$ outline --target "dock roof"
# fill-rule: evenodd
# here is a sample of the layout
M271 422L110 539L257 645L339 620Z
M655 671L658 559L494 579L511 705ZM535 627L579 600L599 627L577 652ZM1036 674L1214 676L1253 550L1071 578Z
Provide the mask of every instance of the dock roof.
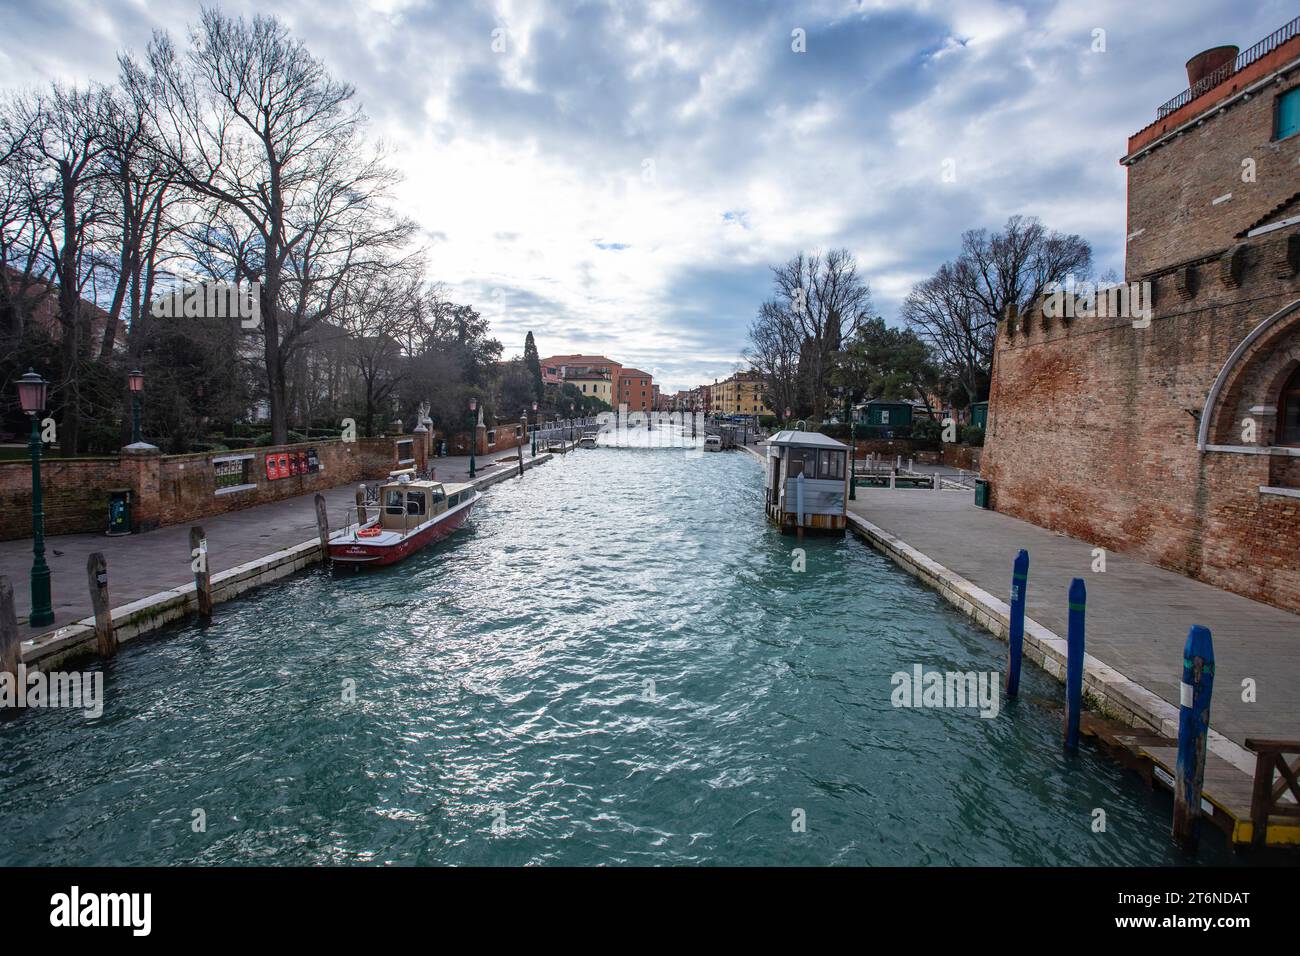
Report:
M780 432L768 441L770 445L847 449L847 445L827 435L818 432L785 430Z

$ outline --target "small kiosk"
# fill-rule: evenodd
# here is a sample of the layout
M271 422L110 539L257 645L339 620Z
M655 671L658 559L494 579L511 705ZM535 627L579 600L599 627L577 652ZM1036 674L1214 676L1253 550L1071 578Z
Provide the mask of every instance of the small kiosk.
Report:
M765 505L768 518L784 532L793 532L802 530L843 533L847 527L846 506L848 491L847 459L849 446L819 432L781 431L769 441L765 477Z

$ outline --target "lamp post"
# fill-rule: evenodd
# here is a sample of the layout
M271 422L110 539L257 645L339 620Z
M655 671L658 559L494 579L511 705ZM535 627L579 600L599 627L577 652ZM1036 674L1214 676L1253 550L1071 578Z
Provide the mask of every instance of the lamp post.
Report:
M39 427L40 415L46 408L48 383L31 369L17 381L21 407L31 420L29 443L32 467L33 566L30 577L31 599L30 626L39 627L52 624L54 619L51 596L50 571L45 559L44 548L43 503L40 473L42 445Z
M535 400L532 404L532 409L534 422L532 434L531 451L531 457L535 458L537 454L537 420L538 404Z
M469 466L469 477L473 480L476 476L476 469L475 454L477 439L477 431L475 414L477 407L476 399L471 398L469 402L470 422L470 436L471 440Z
M132 444L141 444L141 398L143 390L144 374L140 369L134 369L128 375L128 386L132 399L132 409L133 421Z

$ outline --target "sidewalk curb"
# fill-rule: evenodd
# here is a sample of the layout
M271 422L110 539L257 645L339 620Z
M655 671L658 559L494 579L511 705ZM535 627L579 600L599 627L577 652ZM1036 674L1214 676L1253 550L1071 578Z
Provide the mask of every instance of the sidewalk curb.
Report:
M888 532L850 511L847 518L853 532L876 550L938 592L941 597L1001 641L1008 640L1010 606ZM1089 653L1084 656L1084 692L1104 715L1129 725L1177 739L1180 709ZM1025 617L1024 655L1058 681L1064 683L1066 664L1066 640L1031 618ZM1211 729L1208 736L1208 749L1243 772L1253 776L1256 759L1241 746Z

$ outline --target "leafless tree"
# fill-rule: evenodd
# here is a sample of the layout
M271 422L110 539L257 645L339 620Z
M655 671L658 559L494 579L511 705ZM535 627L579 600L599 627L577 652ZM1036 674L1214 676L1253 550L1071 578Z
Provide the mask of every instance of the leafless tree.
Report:
M156 34L147 53L153 79L148 92L153 140L179 185L199 197L226 207L224 213L242 220L253 240L238 247L243 259L233 264L237 279L260 281L263 340L273 440L281 443L287 439L286 361L311 325L331 314L347 270L371 261L377 249L403 240L410 232L385 223L381 201L394 176L378 156L363 157L362 137L365 119L353 101L354 88L331 77L323 65L274 18L259 16L248 22L208 8L191 34L189 51L182 57L165 34Z
M28 111L19 110L17 102L7 101L0 105L0 341L8 352L17 348L23 337L28 317L51 292L49 265L42 257L43 243L40 231L41 217L37 216L26 175L31 171L22 153L27 145L32 125L37 118Z
M1052 232L1032 217L1012 216L1000 232L990 234L985 230L973 230L963 234L962 249L956 260L943 264L933 276L914 286L902 308L903 318L931 348L947 374L961 386L970 402L987 398L992 357L999 320L1025 314L1051 283L1063 283L1069 275L1085 279L1092 269L1091 246L1078 235Z
M94 237L104 214L104 186L100 161L106 147L103 134L107 92L97 85L84 88L54 84L46 91L28 93L16 101L17 122L29 131L17 156L23 165L20 175L44 254L57 287L60 333L61 379L56 388L61 400L60 447L75 455L80 440L80 368L89 353L89 326L82 312L82 293L92 274Z
M787 401L801 409L808 409L817 420L823 416L829 380L844 339L852 335L871 314L871 296L868 284L858 273L856 259L845 249L835 249L824 255L799 253L786 263L773 268L775 296L763 304L750 333L751 354L769 368L764 370L768 390L779 405L785 393Z

